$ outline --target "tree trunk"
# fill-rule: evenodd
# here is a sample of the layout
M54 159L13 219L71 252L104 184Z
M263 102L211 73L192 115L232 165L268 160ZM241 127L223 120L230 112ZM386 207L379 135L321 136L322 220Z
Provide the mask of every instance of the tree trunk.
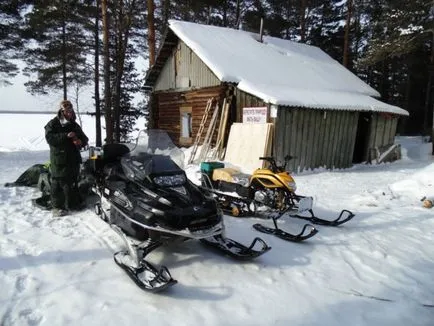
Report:
M236 13L235 22L235 28L238 29L239 29L239 28L241 21L240 12L241 14L240 7L240 0L237 0L236 3L236 11L235 15Z
M64 4L62 1L62 74L63 94L63 99L65 100L69 99L67 97L67 79L66 56L66 14Z
M163 34L165 33L168 27L168 22L170 14L170 0L163 0L163 28L162 30Z
M349 66L349 46L350 42L349 41L350 33L351 23L353 8L353 0L347 0L347 15L345 29L344 41L343 58L343 64L347 69Z
M300 15L300 38L302 43L305 43L306 33L306 16L307 0L301 0Z
M95 95L94 93L95 101L95 116L96 138L96 146L98 147L102 146L101 127L101 114L100 105L99 82L99 9L100 11L99 4L100 0L96 0L95 23L95 31L94 29L95 37L95 55L94 59L95 67L94 81L95 89L94 87Z
M103 39L104 55L104 109L106 125L106 143L113 143L113 135L114 127L112 113L111 95L110 82L110 64L109 41L109 21L107 7L107 0L102 0L101 8L102 10Z
M114 132L115 132L114 139L118 142L120 141L121 131L120 125L121 119L121 106L120 108L121 100L122 80L124 73L124 69L126 54L133 17L136 1L134 0L129 3L129 10L125 12L126 7L124 1L122 0L119 3L119 11L116 36L117 40L115 60L116 58L114 87L113 102L114 100L113 110Z
M223 27L227 27L228 26L227 19L227 12L228 8L226 7L228 7L227 0L224 0L223 3L223 18L222 16L223 23Z
M155 9L154 0L147 0L148 13L147 17L148 29L148 39L149 61L149 68L150 68L154 65L155 61L155 52L156 46L155 33L154 12Z
M431 47L430 66L430 71L429 69L430 75L430 80L431 86L429 90L430 95L431 93L432 109L433 120L432 123L432 133L431 137L432 147L432 155L434 155L434 99L433 84L432 82L434 78L434 25L432 31L431 29L432 37ZM434 0L433 2L433 7L434 5Z

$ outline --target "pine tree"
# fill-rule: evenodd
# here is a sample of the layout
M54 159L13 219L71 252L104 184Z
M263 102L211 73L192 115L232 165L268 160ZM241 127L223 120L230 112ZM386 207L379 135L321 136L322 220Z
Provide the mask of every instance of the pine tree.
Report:
M36 75L38 79L29 81L25 85L31 93L45 94L54 90L62 90L64 99L68 98L68 88L73 82L88 83L92 79L86 57L89 52L90 34L85 32L83 17L79 8L85 4L79 1L64 1L60 0L46 1L36 1L31 11L26 16L26 31L27 41L24 59L27 65L23 72L31 77Z
M429 0L416 0L411 2L386 0L377 0L366 3L366 17L365 21L370 23L368 28L369 32L363 56L358 63L359 70L365 68L367 77L371 84L380 91L383 99L390 103L401 106L410 112L410 117L400 125L400 132L407 133L425 132L432 124L431 118L433 97L432 86L432 76L429 72L431 50L433 42L432 37L432 18L429 13L433 2Z
M24 44L20 34L22 19L20 14L22 9L27 7L27 1L2 1L0 4L0 82L10 86L11 83L8 79L17 75L19 71L19 69L14 59L19 58L20 50Z

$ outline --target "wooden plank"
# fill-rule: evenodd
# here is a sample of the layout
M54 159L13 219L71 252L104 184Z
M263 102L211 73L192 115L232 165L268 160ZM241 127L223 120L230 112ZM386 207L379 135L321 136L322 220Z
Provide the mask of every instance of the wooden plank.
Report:
M355 145L357 134L357 130L360 113L358 111L353 117L353 122L354 128L351 130L350 145L349 145L351 153L354 153ZM349 162L349 163L352 167L353 161L353 156L351 155Z
M272 150L273 135L274 129L272 123L267 124L267 125L266 139L264 153L263 155L266 156L271 156ZM265 168L267 164L265 161L264 161L262 165L263 168Z
M305 169L309 169L313 168L313 149L314 145L315 127L315 117L314 112L316 110L306 110L307 122L307 130L306 151L306 158Z
M204 139L199 157L199 162L200 162L204 161L208 152L213 134L215 129L216 122L219 115L219 107L218 102L216 102L214 110L211 119L208 125L207 131Z
M323 144L324 138L323 140L324 127L323 110L319 110L317 114L317 124L316 139L317 139L315 147L315 166L318 168L323 166L323 162L321 160L322 152L323 148Z
M325 130L325 126L326 122L324 118L324 113L327 111L322 110L318 112L319 127L317 132L317 136L316 156L316 165L317 167L321 167L325 166L324 161L322 160L324 149L324 143L325 139L324 138Z
M284 108L286 109L279 109L279 111L281 111L285 110L285 126L284 133L282 133L282 135L283 139L279 139L279 143L280 142L284 143L280 159L282 163L283 162L286 155L290 155L294 156L294 147L292 138L292 123L293 117L292 110L288 108ZM291 163L287 166L287 170L292 170L291 165L292 161L289 162Z
M372 118L371 119L369 137L368 148L367 150L369 154L369 149L375 147L375 141L377 122L377 116L374 114L372 114Z
M266 147L267 133L269 133L271 124L252 124L234 123L231 127L226 153L224 160L233 164L243 169L248 169L244 172L250 173L262 164L262 162L259 158L265 151Z
M309 164L309 168L311 169L315 169L316 167L316 150L318 142L317 135L318 137L318 118L319 112L316 110L312 110L311 115L312 113L311 120L311 126L310 124L311 132L310 131L312 139L311 138L310 146L309 157L310 155Z
M365 154L364 155L364 161L366 161L369 159L370 149L374 147L375 141L375 133L377 121L375 115L371 114L370 122L369 126L368 139L366 147L364 150Z
M222 112L218 124L219 122L219 125L217 133L217 142L220 142L221 140L223 128L224 114L226 106L226 102L227 100L225 97L222 104Z
M331 110L327 110L326 113L326 120L325 141L325 146L324 161L328 169L332 169L332 161L331 156L333 148L332 142L333 136L332 138L333 128L333 111Z
M377 114L378 123L377 124L376 136L375 147L379 147L383 145L384 145L384 123L385 121L383 117L379 114Z
M397 117L394 117L392 120L390 134L391 142L393 143L395 142L395 138L397 129L398 119Z
M291 155L294 156L294 159L290 161L290 167L292 171L297 171L297 165L299 161L297 145L297 141L298 139L297 137L298 133L297 118L298 110L294 108L290 111L291 117L291 145L290 147L292 151Z
M343 166L342 162L344 153L343 142L345 136L344 131L345 115L346 111L337 111L338 116L337 121L337 133L338 131L336 147L335 159L337 168L342 168Z
M344 167L343 163L345 155L345 151L344 142L346 135L344 127L345 125L347 112L345 111L338 111L339 115L339 123L338 121L339 128L339 132L336 157L337 155L337 164L339 168L343 168Z
M357 127L353 125L353 120L354 112L350 111L346 112L346 117L344 125L345 134L344 145L344 152L345 154L342 161L343 168L347 168L351 167L351 163L353 154L353 152L350 147L351 140L352 134L352 129L354 129Z
M331 111L328 111L328 120L329 118L328 125L328 142L327 149L328 147L327 156L327 161L328 167L329 169L333 169L333 142L334 138L335 120L335 115L333 110L329 110Z
M230 98L224 100L222 108L222 114L220 120L219 130L219 134L217 136L216 144L215 148L215 152L213 156L213 159L217 158L221 159L223 155L224 140L225 138L228 119L230 106L232 100L232 96L228 97Z
M276 160L281 160L284 156L284 151L286 147L287 140L285 138L285 133L288 128L286 127L288 122L287 119L287 113L288 109L286 108L282 108L284 109L278 110L278 113L276 121L275 135L274 148L274 153Z
M300 172L301 163L302 149L302 138L303 134L302 119L302 114L300 109L296 109L294 113L295 120L294 118L293 126L295 130L295 139L296 157L294 165L294 169L297 173Z
M306 166L306 162L307 156L306 156L308 149L308 144L309 124L309 118L308 113L309 111L305 109L301 109L302 116L301 114L302 120L302 139L301 144L302 142L301 151L301 161L300 163L301 171L305 170Z
M347 164L348 158L351 154L349 152L348 146L350 134L350 127L351 129L350 120L350 113L349 111L345 111L343 115L342 123L342 127L341 152L340 162L341 168L347 168L348 166Z
M335 163L334 156L336 151L335 147L336 145L335 141L336 135L336 118L337 118L335 110L331 110L330 113L330 119L331 125L330 132L329 145L329 149L328 160L330 165L330 169L334 169L335 167Z
M333 136L333 140L332 145L333 143L332 160L332 164L334 170L337 166L338 149L339 139L339 132L340 120L340 116L341 116L339 111L333 110L334 116L334 121Z
M313 110L314 116L314 124L313 129L314 127L313 136L314 138L312 148L312 161L311 168L315 169L315 168L319 167L318 156L318 152L319 136L321 125L321 112L317 110L315 110L314 112Z

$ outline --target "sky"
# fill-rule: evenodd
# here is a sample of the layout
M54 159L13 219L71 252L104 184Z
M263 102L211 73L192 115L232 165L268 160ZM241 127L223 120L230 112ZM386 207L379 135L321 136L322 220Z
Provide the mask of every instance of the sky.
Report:
M32 77L25 76L20 73L14 78L9 78L8 80L12 85L5 85L0 82L0 96L1 100L0 107L0 112L5 110L10 111L57 111L58 105L63 98L63 92L61 91L52 92L46 95L33 95L29 93L24 85L26 82L30 81ZM78 108L82 112L95 112L93 99L94 91L93 85L82 88L77 96L71 89L68 94L69 100L71 100L75 108ZM142 57L138 57L135 61L136 69L144 76L148 66L148 62ZM138 102L142 100L143 94L136 94L134 101ZM24 68L24 64L20 61L15 61L21 70ZM0 113L0 119L2 117Z
M57 111L58 104L63 98L63 94L61 91L55 92L45 95L33 95L26 91L25 83L30 81L30 77L25 76L20 73L14 78L9 78L8 80L12 85L5 85L0 83L0 97L2 100L0 104L0 111L8 110L17 111ZM94 111L92 98L93 94L93 89L89 88L83 88L78 97L71 95L69 99L73 102L75 108L78 100L79 109L83 111ZM24 69L24 64L20 61L15 61L20 69Z
M402 160L378 165L359 164L347 169L333 171L318 169L294 175L300 194L313 196L315 213L324 218L335 218L342 209L348 209L357 214L352 220L337 228L318 226L319 234L303 243L290 243L252 229L254 223L272 224L266 219L224 217L227 236L245 244L258 236L265 240L273 249L255 260L240 262L211 251L195 240L159 248L148 257L153 264L166 266L178 283L163 293L153 294L140 290L113 261L113 254L122 248L122 242L110 227L95 216L92 208L61 218L52 218L50 213L33 207L30 200L40 195L36 189L24 187L2 187L4 183L13 181L31 165L48 160L48 148L43 140L43 128L48 116L20 115L18 121L1 114L3 124L0 134L0 326L41 325L213 325L334 325L381 326L434 325L434 210L423 208L420 200L423 196L434 197L434 162L431 154L431 143L424 143L420 137L400 137L395 140L402 145ZM303 221L284 216L279 223L280 227L295 232L301 228ZM188 165L185 170L192 182L198 182L198 165ZM84 131L94 140L92 125L90 121Z

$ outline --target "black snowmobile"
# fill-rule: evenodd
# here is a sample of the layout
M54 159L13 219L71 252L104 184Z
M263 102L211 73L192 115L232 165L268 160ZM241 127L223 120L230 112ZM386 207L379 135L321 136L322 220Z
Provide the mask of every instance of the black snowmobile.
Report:
M198 187L188 180L185 171L181 169L183 165L183 152L174 145L166 132L159 130L141 131L135 145L117 144L107 144L100 149L91 147L90 158L86 163L95 179L93 190L100 198L95 206L96 213L112 227L122 238L126 245L126 250L118 252L114 255L114 260L133 280L142 289L152 291L160 291L176 283L166 267L157 268L145 260L146 256L155 249L168 242L196 239L226 254L241 260L248 260L259 256L271 249L261 238L255 238L250 246L245 246L224 236L223 214L216 201L210 196L206 196Z

